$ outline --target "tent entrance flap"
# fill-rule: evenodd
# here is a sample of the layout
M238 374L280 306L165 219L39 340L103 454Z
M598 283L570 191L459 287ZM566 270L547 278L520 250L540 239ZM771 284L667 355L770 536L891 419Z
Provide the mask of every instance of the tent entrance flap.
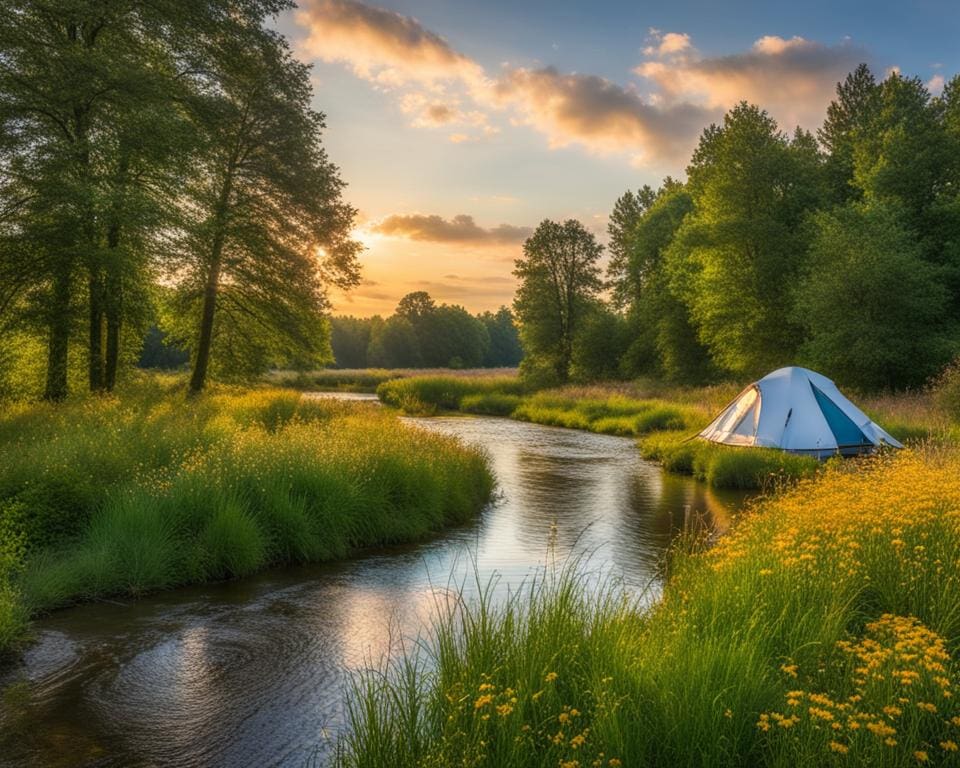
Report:
M857 425L824 393L811 382L810 384L817 402L831 431L834 435L838 447L858 446L872 444Z

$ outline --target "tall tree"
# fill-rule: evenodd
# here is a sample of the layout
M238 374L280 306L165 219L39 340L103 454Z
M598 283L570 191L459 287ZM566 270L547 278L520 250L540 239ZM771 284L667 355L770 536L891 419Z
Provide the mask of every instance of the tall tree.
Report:
M860 64L853 72L849 73L843 82L837 84L837 97L828 105L825 122L818 132L818 137L827 154L826 173L834 202L841 202L862 197L862 191L853 186L855 145L862 138L875 118L879 105L880 90L872 73L866 64Z
M477 316L486 328L490 343L484 362L485 367L513 367L518 366L523 357L523 352L513 314L508 307L503 306L495 313L487 311Z
M610 256L607 269L607 273L612 289L612 298L615 305L622 308L629 302L632 288L629 268L631 245L634 230L639 219L654 201L657 195L649 185L643 185L636 194L629 190L616 200L608 222L608 243L607 248Z
M892 206L881 203L854 203L817 215L811 258L798 284L795 321L805 329L805 340L801 352L804 360L843 383L865 389L896 388L918 386L947 363L956 347L958 323L947 311L950 297L940 268L926 261L915 236L904 223L905 216Z
M520 281L514 305L525 355L524 365L528 370L547 369L560 381L567 381L570 375L574 340L582 322L602 288L600 268L598 264L602 249L592 234L578 221L572 219L561 223L545 219L524 243L523 256L516 261L514 273Z
M686 297L700 338L720 366L738 374L754 375L791 360L800 338L785 309L790 306L790 293L807 245L806 216L816 207L820 186L820 162L810 136L799 132L792 142L783 135L767 112L743 102L725 115L723 125L706 130L688 172L689 188L694 207L677 234L678 245L693 268Z
M320 141L324 117L310 108L311 91L307 68L294 60L284 39L273 32L259 28L225 33L218 39L218 55L203 90L194 101L193 110L205 144L198 163L198 177L190 188L186 209L197 212L184 246L182 296L196 323L190 391L196 393L204 387L211 359L217 359L223 369L247 373L282 360L314 365L329 360L329 330L322 317L328 306L325 289L329 283L348 288L359 280L356 257L361 246L350 238L355 211L341 199L343 185L337 169L328 159ZM221 345L218 358L212 353L217 340Z

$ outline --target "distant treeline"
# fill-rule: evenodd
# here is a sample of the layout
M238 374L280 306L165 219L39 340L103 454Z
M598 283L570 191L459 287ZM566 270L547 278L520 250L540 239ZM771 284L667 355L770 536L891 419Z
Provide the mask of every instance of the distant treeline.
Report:
M320 143L325 117L313 109L309 68L294 58L286 40L273 29L277 14L295 7L289 0L157 0L153 2L0 0L0 309L0 394L44 394L48 400L62 400L72 387L109 392L121 374L137 360L148 327L159 325L172 345L190 351L192 391L201 390L208 375L249 376L273 365L316 366L330 362L327 287L356 285L360 245L351 238L355 211L341 199L343 183Z
M686 183L667 178L657 191L647 185L618 199L609 222L610 265L605 282L599 267L600 245L578 222L543 222L526 244L515 273L522 281L515 306L525 350L524 372L544 381L648 374L683 384L755 376L785 364L804 363L846 384L868 390L920 386L960 352L960 78L954 78L936 98L919 79L892 73L880 83L863 64L840 83L818 135L799 129L787 137L764 110L743 102L704 131L688 167Z
M395 313L389 317L358 318L345 316L331 318L331 340L336 366L340 368L439 368L515 367L520 363L523 354L511 311L503 306L495 313L487 311L474 316L459 306L443 304L437 305L427 292L410 293L400 301Z

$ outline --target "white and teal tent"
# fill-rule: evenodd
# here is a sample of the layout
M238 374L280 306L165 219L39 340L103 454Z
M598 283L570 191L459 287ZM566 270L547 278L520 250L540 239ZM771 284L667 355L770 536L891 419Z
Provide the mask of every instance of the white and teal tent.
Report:
M836 454L849 455L872 452L883 445L902 448L900 443L870 419L841 393L832 381L813 371L800 367L785 367L770 373L744 390L697 436L714 442L736 446L770 447L821 458Z

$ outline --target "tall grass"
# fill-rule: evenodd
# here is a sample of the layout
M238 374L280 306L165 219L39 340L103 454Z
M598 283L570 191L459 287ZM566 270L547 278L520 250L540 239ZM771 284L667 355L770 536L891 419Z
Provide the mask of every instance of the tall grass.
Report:
M269 384L301 390L328 391L375 392L379 385L390 380L414 377L435 376L470 378L514 377L517 369L507 368L457 369L322 369L308 372L286 371L273 371L265 377Z
M471 396L482 395L520 395L526 390L518 376L490 376L482 377L447 375L432 375L397 379L382 383L377 389L378 398L386 404L412 414L431 414L440 411L459 411L463 398Z
M820 462L812 457L793 454L774 449L731 447L693 438L689 431L663 431L643 437L639 443L642 457L659 462L668 471L690 475L717 488L766 489L779 485L781 481L811 476L820 468Z
M402 658L384 671L358 678L351 711L352 728L342 741L338 762L343 767L474 765L520 768L539 766L870 766L956 765L960 737L960 702L956 697L960 627L960 451L927 449L836 465L749 512L717 546L701 554L676 552L662 599L646 613L613 585L598 595L569 570L541 580L503 605L486 598L441 612L425 656Z
M0 570L0 649L20 633L25 615L75 601L113 594L136 594L186 583L245 575L269 564L323 560L345 556L357 548L415 540L472 517L489 497L493 482L483 454L450 438L404 425L390 413L362 404L300 398L298 393L284 390L224 391L187 401L177 383L150 381L117 398L82 400L57 408L41 405L11 407L0 419L0 533L4 542L15 542L16 564Z

